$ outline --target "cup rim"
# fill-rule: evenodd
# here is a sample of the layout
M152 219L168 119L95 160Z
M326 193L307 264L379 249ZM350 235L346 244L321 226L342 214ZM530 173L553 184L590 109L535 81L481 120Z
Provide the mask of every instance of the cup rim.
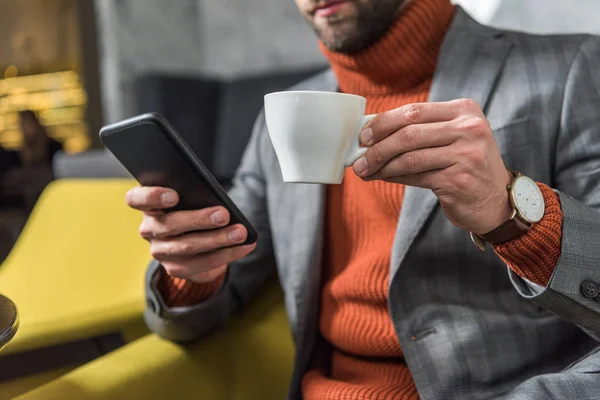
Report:
M278 95L285 95L312 94L322 95L329 96L338 96L336 97L342 96L354 98L367 99L363 96L354 94L338 92L330 91L305 90L284 90L282 91L278 91L269 93L264 95L264 98L277 96Z

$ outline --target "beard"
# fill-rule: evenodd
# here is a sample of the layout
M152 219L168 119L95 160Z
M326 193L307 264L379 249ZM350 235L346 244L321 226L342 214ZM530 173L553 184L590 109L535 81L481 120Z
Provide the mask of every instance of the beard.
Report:
M367 3L363 1L352 0L356 10L355 15L350 16L339 14L334 14L317 22L309 21L325 47L331 51L346 54L357 53L369 47L374 43L388 30L395 20L399 12L408 1L404 0L380 0Z

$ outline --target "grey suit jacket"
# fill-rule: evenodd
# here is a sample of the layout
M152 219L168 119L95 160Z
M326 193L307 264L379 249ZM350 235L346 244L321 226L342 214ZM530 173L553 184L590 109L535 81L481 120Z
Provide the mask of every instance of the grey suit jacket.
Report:
M539 287L510 272L493 251L479 252L470 241L468 233L449 224L431 191L410 187L406 189L391 256L388 310L420 396L424 399L600 399L600 303L583 296L580 287L584 280L600 281L600 38L589 36L535 36L483 27L459 9L444 43L430 93L430 102L472 97L485 109L506 165L558 190L564 215L561 258L547 287ZM231 191L232 198L260 232L256 252L230 266L226 281L220 291L204 303L188 308L168 309L155 289L156 262L148 270L148 309L145 315L149 327L161 336L180 342L195 340L210 332L247 303L273 271L277 270L285 295L285 303L297 350L289 398L300 399L300 383L310 359L317 335L324 205L324 188L319 185L283 183L277 159L265 127L264 115L259 116ZM338 85L331 71L326 72L298 85L295 89L335 91Z

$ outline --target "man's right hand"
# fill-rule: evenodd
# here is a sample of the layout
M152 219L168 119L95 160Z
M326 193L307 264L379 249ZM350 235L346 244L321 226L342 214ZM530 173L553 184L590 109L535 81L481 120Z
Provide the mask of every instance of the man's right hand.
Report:
M169 275L200 283L211 282L225 272L228 264L244 257L253 251L257 244L239 246L247 237L247 229L239 223L228 227L230 217L228 211L221 206L189 211L176 211L167 213L162 210L175 206L178 201L178 194L170 189L159 187L136 187L127 192L126 201L129 206L143 212L143 220L139 229L140 235L150 243L152 257L159 261Z

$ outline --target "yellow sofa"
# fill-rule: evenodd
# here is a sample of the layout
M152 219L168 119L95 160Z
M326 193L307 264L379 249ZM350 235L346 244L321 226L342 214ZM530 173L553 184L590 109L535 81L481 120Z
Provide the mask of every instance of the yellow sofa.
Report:
M101 399L128 400L143 399L147 400L158 399L279 400L285 398L293 367L293 346L279 287L274 283L242 314L232 319L226 326L202 341L188 346L182 346L161 339L154 335L144 337L21 396L16 400L61 400L65 399L84 400Z
M13 300L19 309L20 327L15 337L0 354L0 358L11 357L11 362L19 362L14 355L91 338L110 333L127 331L128 337L135 338L148 333L143 326L142 315L145 305L143 289L144 273L150 257L147 243L138 236L137 229L141 220L141 214L128 208L125 203L125 192L136 183L128 179L100 179L96 180L56 180L44 190L9 257L0 266L0 292ZM13 382L0 381L0 400L9 393L18 393L57 375L50 373L38 379L21 379L23 387L15 390Z

